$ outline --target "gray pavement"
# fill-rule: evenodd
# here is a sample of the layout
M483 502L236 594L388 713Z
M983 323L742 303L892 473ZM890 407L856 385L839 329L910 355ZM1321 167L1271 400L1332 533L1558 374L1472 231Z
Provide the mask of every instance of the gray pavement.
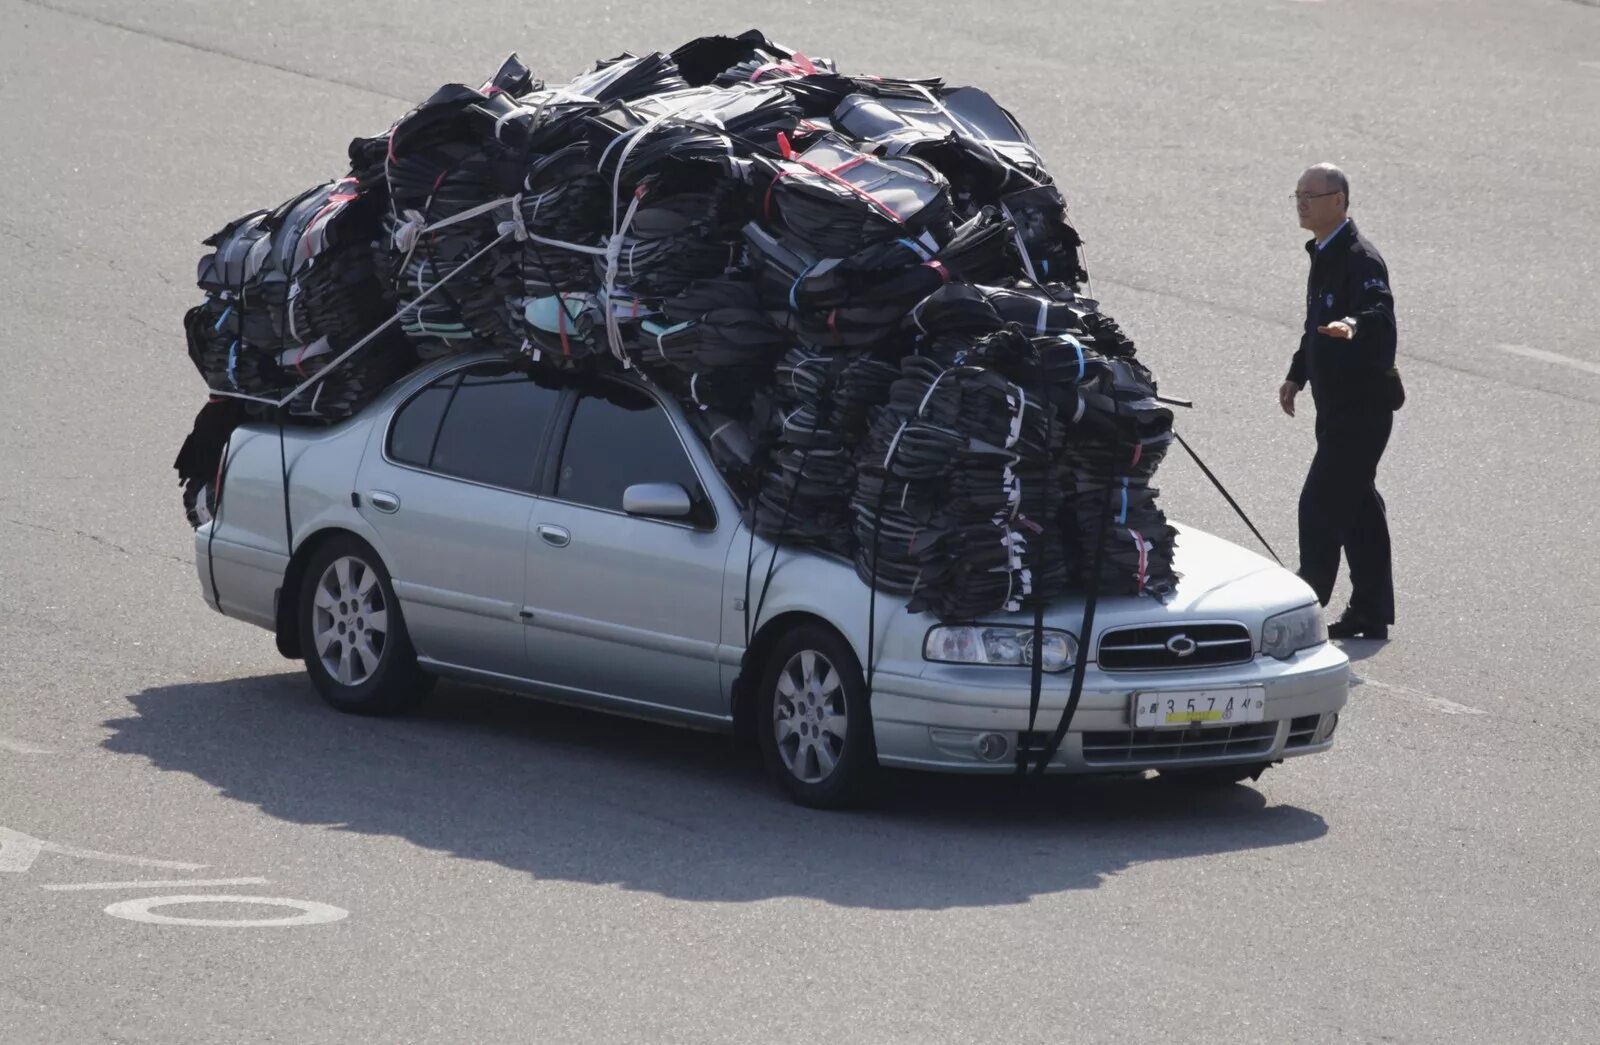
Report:
M1600 471L1600 8L1560 0L1090 1L1056 6L889 0L870 5L687 3L496 4L0 0L0 1042L862 1041L1589 1042L1600 1040L1600 784L1596 781ZM1391 262L1410 395L1380 478L1396 535L1400 622L1389 645L1351 644L1359 680L1334 753L1271 770L1258 785L1197 799L1148 783L1010 786L903 776L878 810L840 817L790 808L730 743L449 686L416 718L374 722L335 715L262 633L202 605L170 462L202 395L180 331L202 239L229 219L339 173L348 138L379 130L443 81L483 79L512 48L553 79L621 49L639 51L753 24L860 70L938 74L987 87L1024 119L1064 183L1102 301L1137 341L1167 391L1198 401L1181 428L1292 562L1297 489L1312 448L1310 410L1290 422L1274 400L1298 327L1305 261L1289 195L1303 165L1326 158L1351 172L1355 216ZM1247 544L1250 536L1189 462L1172 455L1160 475L1168 513ZM276 927L164 925L160 916L308 923ZM270 897L295 906L159 902L180 895Z

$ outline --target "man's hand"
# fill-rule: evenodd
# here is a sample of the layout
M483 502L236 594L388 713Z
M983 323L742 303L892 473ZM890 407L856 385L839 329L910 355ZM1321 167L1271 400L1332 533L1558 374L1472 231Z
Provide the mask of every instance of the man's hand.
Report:
M1300 390L1301 386L1293 381L1286 381L1280 386L1279 393L1280 406L1289 417L1295 417L1295 398Z
M1316 328L1318 333L1340 339L1348 340L1353 339L1355 331L1349 323L1342 321L1336 321Z

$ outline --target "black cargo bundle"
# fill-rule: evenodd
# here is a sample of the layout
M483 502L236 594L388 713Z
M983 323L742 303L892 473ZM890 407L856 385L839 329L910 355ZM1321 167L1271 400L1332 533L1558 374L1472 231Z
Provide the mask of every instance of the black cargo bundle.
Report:
M207 298L185 316L189 355L212 390L275 399L315 375L395 311L379 281L369 246L381 222L377 194L363 189L355 177L313 188L270 212L257 212L235 221L205 242L216 249L201 260L197 281ZM403 340L391 336L336 368L305 394L288 403L289 414L301 420L343 420L412 367L416 360ZM264 404L247 400L249 412L264 417Z
M212 238L198 278L206 299L185 318L190 354L213 395L178 461L192 522L206 518L205 486L230 427L249 417L337 424L423 359L487 349L540 366L634 373L680 403L763 539L824 549L851 558L864 581L948 620L1034 607L1096 579L1100 594L1169 594L1174 537L1151 482L1172 438L1172 420L1132 342L1081 288L1087 277L1064 198L1021 124L984 91L938 81L851 75L750 32L738 37L702 37L672 52L608 59L566 84L543 84L514 55L480 88L448 84L381 135L351 142L349 176L232 223Z

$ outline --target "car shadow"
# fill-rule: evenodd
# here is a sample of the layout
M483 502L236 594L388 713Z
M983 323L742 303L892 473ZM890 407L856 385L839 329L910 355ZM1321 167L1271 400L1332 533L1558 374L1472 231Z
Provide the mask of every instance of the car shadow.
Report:
M107 750L148 759L156 768L189 774L280 820L402 838L425 848L547 879L613 885L685 900L752 901L798 895L850 907L909 910L1025 903L1035 895L1090 888L1141 863L1298 844L1324 836L1328 826L1319 814L1289 805L1273 805L1247 785L1195 793L1154 780L1028 780L891 773L881 800L867 811L831 814L793 806L767 781L755 756L727 737L663 727L447 683L411 718L375 719L341 715L323 705L302 674L287 674L151 688L129 697L133 714L110 721Z

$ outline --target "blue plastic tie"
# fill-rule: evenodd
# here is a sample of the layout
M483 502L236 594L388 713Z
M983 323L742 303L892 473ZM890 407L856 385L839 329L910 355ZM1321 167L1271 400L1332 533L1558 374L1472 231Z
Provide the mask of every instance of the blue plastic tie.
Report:
M799 312L799 307L797 301L797 291L800 284L810 273L815 266L815 262L811 265L808 265L797 277L791 287L789 294L789 301L792 312Z

